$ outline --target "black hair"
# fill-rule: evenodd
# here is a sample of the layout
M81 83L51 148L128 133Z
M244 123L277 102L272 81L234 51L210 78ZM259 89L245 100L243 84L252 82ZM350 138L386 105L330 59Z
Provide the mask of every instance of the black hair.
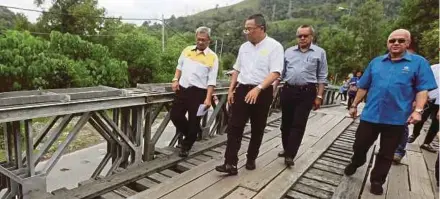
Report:
M255 24L262 27L264 32L266 32L267 25L266 22L265 17L261 14L255 14L250 16L246 19L249 20L255 20Z

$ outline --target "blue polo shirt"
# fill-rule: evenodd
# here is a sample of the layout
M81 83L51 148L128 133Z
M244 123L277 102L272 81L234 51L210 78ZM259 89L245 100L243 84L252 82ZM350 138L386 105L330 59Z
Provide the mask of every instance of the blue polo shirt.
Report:
M415 99L416 94L421 91L428 91L437 88L434 76L429 63L426 59L420 56L406 52L401 60L397 61L391 61L388 54L377 57L371 61L358 83L358 87L364 89L368 90L367 98L367 102L364 108L361 116L361 120L373 123L396 125L405 125L408 118L412 112L412 103Z

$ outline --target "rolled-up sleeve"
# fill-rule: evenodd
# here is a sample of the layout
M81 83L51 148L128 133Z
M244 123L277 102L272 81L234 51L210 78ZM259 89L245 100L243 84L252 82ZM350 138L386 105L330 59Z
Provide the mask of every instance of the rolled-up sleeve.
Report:
M235 64L233 65L233 69L239 72L240 70L240 63L241 65L240 60L240 54L241 50L239 50L239 52L237 56Z
M360 79L357 85L357 87L361 88L362 89L369 89L371 84L372 79L372 75L371 70L372 70L373 62L370 62L370 63L366 69L365 69L364 73Z
M216 82L218 73L219 62L217 57L216 56L213 67L211 68L210 69L208 75L208 86L216 86Z
M319 69L317 78L317 82L321 84L326 84L328 83L327 79L328 73L328 66L327 62L326 53L327 52L323 51L321 53L321 60L319 64Z
M182 52L178 60L178 63L176 68L179 70L182 70L182 68L184 60L184 53Z
M274 50L270 53L270 72L272 73L276 72L280 74L281 75L283 71L284 67L285 60L284 59L284 50L282 46L281 45L277 45Z
M424 91L429 91L437 88L437 87L434 75L428 62L425 58L421 62L418 73L417 72L416 83L416 88L417 92Z

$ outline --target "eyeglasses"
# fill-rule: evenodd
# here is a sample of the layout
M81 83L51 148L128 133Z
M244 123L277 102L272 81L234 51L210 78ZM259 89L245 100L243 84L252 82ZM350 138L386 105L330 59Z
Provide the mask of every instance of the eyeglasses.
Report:
M260 27L245 27L245 29L243 31L244 34L248 34L253 30L258 28Z
M396 41L400 44L404 43L407 41L404 39L391 39L387 41L391 44L394 44Z
M311 35L297 35L297 38L304 38L302 37L307 38Z

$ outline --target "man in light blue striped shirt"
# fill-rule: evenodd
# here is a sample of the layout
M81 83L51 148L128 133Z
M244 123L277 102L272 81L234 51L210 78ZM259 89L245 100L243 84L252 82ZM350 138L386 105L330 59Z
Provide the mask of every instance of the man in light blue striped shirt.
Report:
M288 48L285 52L285 64L282 79L286 82L280 94L282 110L282 124L281 124L283 151L278 154L281 157L285 157L285 164L290 167L294 164L293 159L295 158L303 137L309 114L312 108L319 109L322 102L324 88L327 82L328 69L326 55L325 51L312 43L315 31L311 25L301 25L297 31L297 37L298 45Z

